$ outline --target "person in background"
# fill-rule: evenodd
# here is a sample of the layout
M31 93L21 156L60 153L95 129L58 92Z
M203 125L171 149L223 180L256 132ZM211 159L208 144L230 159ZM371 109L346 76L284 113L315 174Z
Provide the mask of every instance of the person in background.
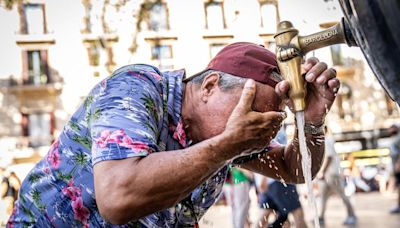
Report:
M329 129L326 127L325 148L325 160L318 176L321 181L321 210L319 218L320 225L325 225L325 214L326 210L327 202L329 198L332 193L336 193L343 201L346 207L347 211L347 217L343 223L345 225L355 225L357 221L357 217L355 215L353 207L349 199L345 194L339 172L340 168L340 162L336 152L334 146L335 141Z
M0 227L4 225L7 220L6 209L6 203L4 198L8 190L8 180L5 176L5 169L1 164L0 166Z
M287 183L283 183L280 181L259 175L257 175L257 186L259 190L259 208L261 209L261 213L257 223L259 227L266 227L275 228L285 226L290 226L288 219L289 212L292 214L295 222L295 227L300 228L308 227L305 222L303 209L299 200L299 196L295 185ZM275 140L280 144L285 145L287 142L287 137L284 125L278 132ZM278 215L275 221L268 225L268 218L272 211L273 212Z
M2 198L5 203L5 211L6 217L10 216L13 210L15 201L16 201L18 197L18 193L21 185L21 181L20 180L15 173L15 172L11 171L7 176L7 172L6 170L5 174L2 179L1 186L1 194Z
M398 197L396 206L390 210L390 213L395 214L396 214L400 213L400 127L397 125L392 125L389 129L389 133L393 136L393 140L390 147L390 154L392 162L393 171L393 175L395 179L395 184L397 191Z
M229 183L228 181L224 187L225 198L226 197L228 205L231 207L232 217L232 223L234 228L250 228L249 212L250 204L250 199L249 195L251 179L253 179L253 173L243 169L236 167L230 167L230 174L231 178Z

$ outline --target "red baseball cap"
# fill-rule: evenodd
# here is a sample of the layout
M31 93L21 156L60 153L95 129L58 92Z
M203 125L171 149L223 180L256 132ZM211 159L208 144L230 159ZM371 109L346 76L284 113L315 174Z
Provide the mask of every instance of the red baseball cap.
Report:
M283 79L271 74L273 71L279 73L279 69L277 63L275 54L261 45L259 45L247 42L238 42L226 46L211 60L206 69L193 76L199 75L208 70L213 70L220 71L239 77L246 78L250 78L261 83L275 87L278 82Z

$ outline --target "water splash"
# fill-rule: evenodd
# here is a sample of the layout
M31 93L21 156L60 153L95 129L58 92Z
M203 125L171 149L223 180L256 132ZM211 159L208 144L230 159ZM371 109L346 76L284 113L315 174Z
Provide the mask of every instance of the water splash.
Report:
M304 179L308 190L308 198L307 196L309 206L313 208L314 214L314 227L316 228L320 228L320 226L318 218L318 212L315 197L313 191L312 181L311 168L311 156L306 144L304 129L304 112L302 111L300 112L296 112L296 116L298 133L299 145L301 157L301 161Z

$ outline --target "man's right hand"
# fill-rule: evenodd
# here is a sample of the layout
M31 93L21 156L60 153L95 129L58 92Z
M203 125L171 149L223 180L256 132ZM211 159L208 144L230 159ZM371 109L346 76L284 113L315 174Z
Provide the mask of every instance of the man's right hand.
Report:
M251 109L256 93L256 85L254 80L248 79L245 84L239 101L228 119L225 130L223 133L229 140L232 145L232 148L238 153L249 152L262 149L269 145L270 141L275 137L281 126L282 121L286 118L286 112L278 112L272 111L263 113L254 111Z

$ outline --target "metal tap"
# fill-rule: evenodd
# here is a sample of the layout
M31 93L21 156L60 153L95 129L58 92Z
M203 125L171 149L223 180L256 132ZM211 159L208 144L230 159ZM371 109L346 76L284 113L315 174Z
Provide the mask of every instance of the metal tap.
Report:
M323 31L306 36L298 36L298 30L294 28L291 22L287 21L283 21L278 24L277 32L274 37L276 42L276 49L278 66L284 79L288 80L290 85L289 96L292 99L295 111L303 111L305 108L306 85L301 72L301 64L304 56L309 52L316 49L336 44L345 43L349 46L357 46L357 45L345 20L342 18L341 22Z

